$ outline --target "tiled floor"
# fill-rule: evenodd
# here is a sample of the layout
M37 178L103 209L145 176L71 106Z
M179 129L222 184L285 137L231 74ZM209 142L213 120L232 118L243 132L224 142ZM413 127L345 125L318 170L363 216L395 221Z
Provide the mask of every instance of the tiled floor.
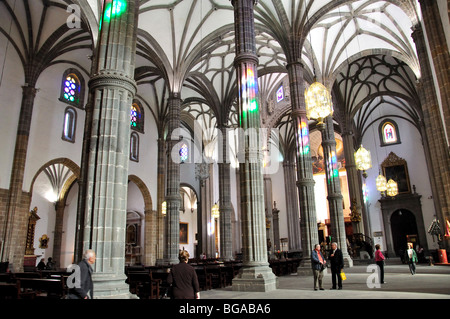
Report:
M201 292L201 299L325 299L446 299L450 299L450 265L429 266L425 264L419 264L415 275L411 275L408 266L394 261L390 264L388 260L385 269L385 283L378 288L374 287L375 282L373 270L366 265L360 265L344 269L348 279L344 281L342 290L331 290L331 277L330 272L324 276L324 290L313 291L313 276L301 276L294 274L279 277L279 286L277 290L266 292L245 292L233 291L231 287Z

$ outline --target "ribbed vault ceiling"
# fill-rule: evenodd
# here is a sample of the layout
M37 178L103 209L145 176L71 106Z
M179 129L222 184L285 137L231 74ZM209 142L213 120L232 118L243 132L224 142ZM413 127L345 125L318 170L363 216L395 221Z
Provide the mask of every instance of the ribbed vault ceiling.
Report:
M417 0L361 0L357 1L335 0L259 0L255 8L255 19L257 52L259 59L260 91L263 104L286 74L285 63L300 60L306 68L305 77L310 83L314 75L333 90L333 94L339 95L338 101L349 102L343 109L337 110L340 119L351 116L362 134L368 122L364 117L371 113L367 108L374 107L373 98L391 93L380 90L366 101L360 96L371 94L369 82L378 83L387 69L389 74L400 79L397 83L404 83L405 87L395 86L397 100L389 100L406 113L400 116L408 118L418 116L410 111L416 107L409 104L408 98L414 97L414 88L408 85L421 76L410 28L420 21ZM233 8L229 0L140 0L136 69L136 78L138 85L138 97L150 110L158 126L158 132L163 133L167 99L169 91L180 92L187 109L197 117L204 111L216 118L214 123L227 125L233 117L236 79L233 66L234 54L234 20ZM70 60L87 72L90 67L89 60L75 57L74 52L90 51L98 36L98 23L103 0L2 0L0 4L0 20L1 41L8 41L20 57L26 74L29 70L26 66L40 60L39 54L47 59L41 67ZM69 4L80 5L83 20L82 29L66 29L64 25L69 14L65 10ZM274 112L275 119L267 118L267 123L286 123L285 112ZM37 71L28 77L38 76L41 71ZM360 80L362 75L366 77L365 82ZM367 60L360 58L375 56Z

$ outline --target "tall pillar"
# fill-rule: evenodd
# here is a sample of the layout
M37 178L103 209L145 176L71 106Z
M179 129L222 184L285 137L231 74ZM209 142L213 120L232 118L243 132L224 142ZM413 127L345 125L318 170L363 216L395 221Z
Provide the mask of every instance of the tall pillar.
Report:
M416 25L413 29L412 37L416 45L417 52L421 69L421 77L417 89L423 113L423 132L422 137L425 141L424 146L425 150L425 154L430 161L429 165L430 169L429 173L436 213L436 216L444 226L446 218L450 220L449 208L450 210L450 160L446 142L445 130L440 111L428 56L424 34L421 25ZM443 244L445 248L450 248L450 240L444 240Z
M162 205L165 200L165 178L166 174L165 167L166 169L165 152L165 140L161 136L158 140L158 142L157 177L157 240L157 254L156 259L161 261L163 257L164 245L164 233L165 217L162 212Z
M112 6L115 2L105 3L98 45L97 46L95 71L89 82L90 90L93 95L92 131L91 132L89 157L87 171L85 219L83 242L83 250L90 249L96 251L97 259L93 266L94 298L130 298L129 290L124 272L125 262L125 244L128 177L130 126L129 114L136 87L134 79L134 64L138 10L138 2L134 0L124 1L121 10L113 10Z
M296 184L296 178L295 163L287 159L285 159L283 163L284 181L285 187L286 209L287 216L288 236L288 243L290 252L300 252L302 249L301 244L300 219L298 199L298 190ZM279 243L278 243L277 247L280 248Z
M359 175L356 165L354 157L354 151L353 132L349 131L345 131L342 135L344 151L345 163L345 167L347 176L349 192L350 196L351 208L352 212L356 215L362 218L362 187L360 183ZM361 220L353 222L353 233L360 233L365 234L364 229Z
M219 197L220 203L219 207L220 213L220 260L233 260L232 239L231 214L232 214L231 195L230 172L230 166L228 148L229 150L228 135L228 129L224 126L220 126L219 129L221 131L222 143L221 148L222 152L219 155L221 160L218 164L219 172Z
M10 181L10 185L5 214L3 221L2 229L0 230L2 243L1 260L3 262L8 261L12 266L14 271L20 271L22 268L26 242L26 224L28 213L28 207L24 210L26 198L23 195L23 184L28 145L32 116L35 97L37 91L33 84L29 83L22 87L22 99L13 160Z
M296 141L297 180L297 184L299 195L300 214L301 216L300 223L303 258L297 272L303 275L307 275L312 274L311 261L311 254L315 244L319 243L314 192L315 182L313 178L312 158L311 158L308 120L306 116L306 107L304 93L305 89L303 73L304 69L302 64L297 61L286 64L290 83L292 110L292 117Z
M353 261L348 254L346 238L345 225L343 211L343 198L341 192L339 173L337 162L336 143L333 124L333 120L332 116L328 116L323 123L318 124L318 128L321 133L327 185L329 209L330 217L332 241L337 243L343 255L344 261L346 267L353 267Z
M274 251L275 251L279 250L280 246L280 241L279 222L279 211L276 206L276 202L274 202L274 206L272 210L273 221L272 225L273 229L273 235L274 239L272 244Z
M231 0L234 7L234 14L236 45L236 56L234 62L237 74L239 121L241 130L239 138L239 147L242 154L239 167L240 175L242 235L243 255L243 265L238 276L234 278L232 288L236 291L270 291L276 289L277 279L269 266L267 255L267 249L265 223L265 213L263 181L263 156L260 146L260 112L259 107L257 70L258 60L256 52L254 25L254 10L255 0Z
M274 233L272 207L272 182L269 176L264 176L264 189L265 205L266 231L266 235L268 254L269 259L274 259Z
M178 263L179 247L179 209L181 204L180 189L180 165L178 159L172 158L172 154L179 154L173 150L180 141L179 137L174 133L180 128L180 119L181 101L179 93L170 93L168 104L168 132L169 132L166 143L167 143L167 172L166 193L165 200L167 204L167 210L165 220L165 235L163 258L163 263L167 265Z
M66 197L62 198L64 199L59 199L55 204L55 216L56 214L55 223L55 228L53 238L54 236L53 246L53 250L52 257L56 268L60 268L60 263L62 247L62 236L64 232L63 229L64 215L66 203Z
M427 36L431 55L430 57L433 62L435 74L441 100L444 125L447 135L446 147L448 148L448 139L450 135L450 56L446 38L445 31L449 28L448 24L444 26L440 15L438 1L436 0L419 0L423 18L422 20Z

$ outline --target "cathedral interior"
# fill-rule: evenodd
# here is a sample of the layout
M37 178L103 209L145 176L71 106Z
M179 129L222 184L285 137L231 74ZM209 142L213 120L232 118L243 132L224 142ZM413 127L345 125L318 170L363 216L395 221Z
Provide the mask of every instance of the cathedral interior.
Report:
M449 1L440 0L4 0L0 2L0 220L1 262L14 272L24 272L51 256L58 270L80 261L85 250L92 249L98 254L94 267L97 297L128 295L126 267L162 267L177 263L179 250L187 250L193 261L231 262L241 265L230 282L236 290L276 290L276 261L296 260L290 271L310 271L310 253L320 243L326 252L331 242L337 242L349 267L358 262L372 259L376 243L391 258L401 258L408 242L423 256L439 262L439 251L449 251L450 243L450 55ZM308 90L316 83L323 89L311 99L328 99L330 109L323 113L310 111Z

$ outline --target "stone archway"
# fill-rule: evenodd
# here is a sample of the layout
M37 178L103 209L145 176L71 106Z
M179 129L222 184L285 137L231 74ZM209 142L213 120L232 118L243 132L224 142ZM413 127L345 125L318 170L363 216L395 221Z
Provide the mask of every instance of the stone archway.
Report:
M417 223L414 214L408 210L404 209L399 209L392 213L390 220L393 244L393 247L396 254L401 256L403 251L405 251L408 238L415 244L419 244L418 237Z

